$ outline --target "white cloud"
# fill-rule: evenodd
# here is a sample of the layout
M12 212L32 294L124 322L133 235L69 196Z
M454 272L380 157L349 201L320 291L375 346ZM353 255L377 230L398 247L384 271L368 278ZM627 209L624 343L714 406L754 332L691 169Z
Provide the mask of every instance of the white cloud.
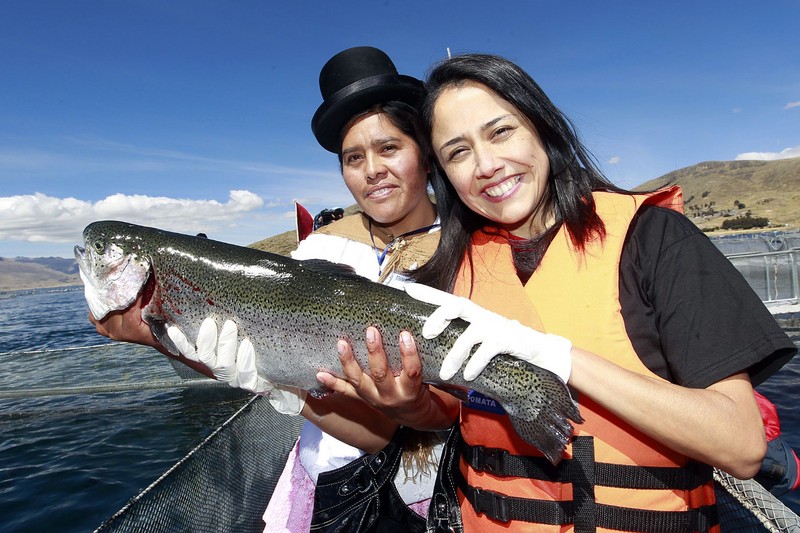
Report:
M613 165L619 164L621 161L621 157L617 156L613 156L608 160L608 164Z
M0 240L9 240L35 242L75 242L85 226L92 221L104 219L116 219L185 233L206 232L228 225L240 219L242 215L262 207L264 203L262 199L253 193L245 190L232 190L229 194L229 200L224 203L214 200L195 200L135 195L114 194L94 203L74 198L58 198L39 193L6 197L0 197Z
M800 101L795 101L797 102L790 102L785 105L784 109L788 110L789 109L797 107L800 107Z
M796 146L787 148L779 152L750 152L738 154L735 159L738 160L758 160L767 161L785 159L800 157L800 146Z

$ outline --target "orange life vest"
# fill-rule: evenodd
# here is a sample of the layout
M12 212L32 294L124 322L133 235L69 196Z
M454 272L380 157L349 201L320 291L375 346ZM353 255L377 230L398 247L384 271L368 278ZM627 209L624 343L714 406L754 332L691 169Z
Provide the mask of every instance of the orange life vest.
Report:
M465 530L486 532L533 528L537 531L718 531L711 467L693 462L657 442L615 417L587 397L577 398L585 423L575 426L574 437L558 467L552 467L535 448L523 441L514 431L507 416L464 404L461 410L462 453L459 468L461 478L459 495ZM494 231L477 231L472 238L472 266L464 260L453 292L536 329L564 336L577 346L602 356L631 371L662 380L641 363L626 332L619 299L619 262L629 226L637 211L644 205L658 205L683 210L680 189L676 187L649 194L628 195L600 192L594 194L596 210L605 225L606 237L587 243L584 252L577 251L564 227L558 232L529 281L523 285L516 274L507 237Z

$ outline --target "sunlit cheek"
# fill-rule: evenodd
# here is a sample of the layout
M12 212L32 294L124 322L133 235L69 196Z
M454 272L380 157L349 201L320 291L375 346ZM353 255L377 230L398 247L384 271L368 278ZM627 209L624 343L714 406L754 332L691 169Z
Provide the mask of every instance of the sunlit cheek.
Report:
M416 191L421 187L420 181L424 181L424 177L421 177L419 167L415 162L411 162L398 166L396 173L399 182L404 189Z
M391 168L387 180L390 183L398 185L404 192L412 191L416 189L419 181L419 173L415 166L408 165Z
M461 187L456 186L456 191L459 197L462 201L470 210L478 212L483 212L481 205L481 201L482 199L479 188L471 186L473 184L465 184Z
M360 185L357 178L353 174L352 172L345 171L343 174L343 180L347 188L350 192L355 198L359 198L360 194L357 193L360 189Z

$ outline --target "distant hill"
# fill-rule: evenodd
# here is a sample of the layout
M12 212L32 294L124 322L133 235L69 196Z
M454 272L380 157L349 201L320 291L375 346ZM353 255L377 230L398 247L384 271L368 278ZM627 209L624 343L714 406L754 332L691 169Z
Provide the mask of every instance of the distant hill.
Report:
M636 190L652 189L671 184L682 186L686 213L696 225L713 235L719 233L723 222L750 213L750 217L763 217L769 221L769 226L761 229L794 230L800 228L800 158L773 161L735 161L705 162L671 172L661 177L642 184ZM0 291L73 285L81 284L74 259L42 258L31 259L18 257L13 259L0 258ZM295 230L277 234L249 245L254 248L286 255L296 247ZM352 205L345 210L348 215L358 210L357 205Z
M297 246L296 233L295 229L269 237L248 245L253 248L261 250L288 256ZM344 209L345 216L353 214L361 210L356 203Z
M670 184L680 185L683 191L685 212L699 228L710 233L719 231L725 221L750 213L751 217L767 218L769 226L762 229L788 230L800 228L800 158L772 161L741 161L705 162L671 172L659 178L647 182L636 188L641 190L656 188Z
M28 258L18 257L13 259L9 258L0 258L0 291L79 285L81 281L78 274L78 267L74 259L69 259L52 257L44 258Z

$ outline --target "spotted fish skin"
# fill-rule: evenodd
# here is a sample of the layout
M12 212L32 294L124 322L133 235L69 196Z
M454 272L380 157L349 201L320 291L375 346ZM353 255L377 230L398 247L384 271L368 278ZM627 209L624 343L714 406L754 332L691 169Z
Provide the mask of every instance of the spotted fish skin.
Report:
M421 336L422 324L436 307L408 296L405 292L354 275L348 268L321 260L301 261L249 248L117 221L98 221L84 229L84 247L74 247L89 305L98 320L109 311L127 308L147 283L152 283L153 295L141 314L159 341L176 355L177 351L165 331L172 324L180 328L189 339L196 339L202 320L213 315L219 328L227 318L237 323L240 339L249 338L255 348L258 375L274 383L299 387L314 394L324 393L315 377L319 370L342 376L336 348L338 338L348 339L362 368L367 368L367 351L364 343L366 326L375 325L381 332L390 366L395 373L402 367L397 337L402 330L410 331L416 339L422 363L424 381L463 396L471 389L495 400L507 411L517 432L553 462L558 462L573 431L570 421L583 422L577 407L564 383L551 372L503 354L497 356L475 380L467 382L458 374L446 382L437 375L445 355L468 324L460 319L454 320L438 338L426 339Z

